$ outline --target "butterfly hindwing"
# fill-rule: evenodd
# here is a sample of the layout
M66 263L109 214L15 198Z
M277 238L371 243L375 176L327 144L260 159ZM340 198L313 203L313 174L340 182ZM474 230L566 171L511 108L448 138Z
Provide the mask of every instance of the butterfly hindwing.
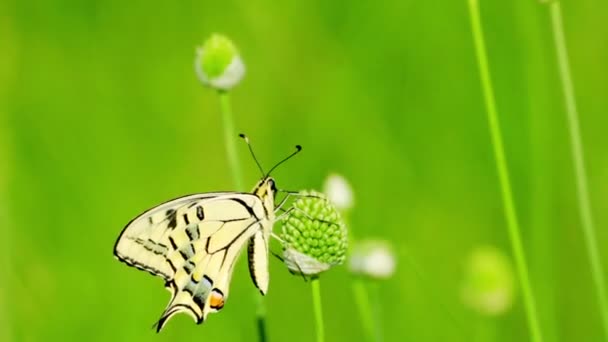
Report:
M250 274L255 285L264 296L268 289L269 280L268 267L268 260L269 246L268 241L269 236L265 234L265 230L258 230L253 236L249 242L248 249L248 257Z

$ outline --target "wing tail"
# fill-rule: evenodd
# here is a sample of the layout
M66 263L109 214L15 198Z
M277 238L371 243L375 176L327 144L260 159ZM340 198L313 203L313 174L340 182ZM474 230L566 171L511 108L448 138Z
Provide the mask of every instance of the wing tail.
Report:
M202 323L205 318L204 307L206 299L210 291L202 291L202 288L194 294L190 292L192 287L191 285L181 289L177 289L174 282L170 282L168 286L173 294L170 303L162 314L158 322L155 324L157 332L160 332L169 320L176 314L183 312L191 316L195 321L198 324Z

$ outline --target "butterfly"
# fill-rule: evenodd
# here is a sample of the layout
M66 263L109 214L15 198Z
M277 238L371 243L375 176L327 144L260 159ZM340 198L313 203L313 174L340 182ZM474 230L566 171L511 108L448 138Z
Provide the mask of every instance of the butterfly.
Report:
M235 262L247 244L249 272L254 284L263 296L268 292L269 276L268 267L269 241L276 218L275 213L285 202L290 193L275 207L275 201L278 190L270 173L278 166L302 150L297 144L296 151L276 164L268 173L264 173L254 154L247 137L241 134L263 176L251 193L228 192L201 193L176 198L147 210L129 222L118 237L114 249L115 257L126 264L160 277L165 281L165 286L171 293L170 302L156 324L157 332L161 331L169 319L179 312L190 314L198 324L203 322L209 313L217 312L223 308L229 293L229 286Z

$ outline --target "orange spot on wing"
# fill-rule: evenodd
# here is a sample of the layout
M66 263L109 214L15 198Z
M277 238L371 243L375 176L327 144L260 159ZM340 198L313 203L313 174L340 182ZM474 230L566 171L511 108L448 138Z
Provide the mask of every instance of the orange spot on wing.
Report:
M224 296L221 294L216 292L212 292L210 296L210 307L216 309L221 309L224 305Z

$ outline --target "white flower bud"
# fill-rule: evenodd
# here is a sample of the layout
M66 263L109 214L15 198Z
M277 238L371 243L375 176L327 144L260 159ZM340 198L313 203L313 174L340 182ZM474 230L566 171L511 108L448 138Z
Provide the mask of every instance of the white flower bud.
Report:
M334 173L328 176L325 182L324 187L324 192L332 203L335 205L337 209L341 211L345 211L353 207L354 202L353 193L350 185L344 177L338 174Z
M245 74L245 66L234 44L226 37L218 34L214 34L200 47L196 50L195 69L198 79L205 85L220 90L229 90L238 84Z
M389 243L385 241L375 240L363 240L355 243L350 256L349 265L349 269L353 274L366 276L371 278L380 279L385 279L389 278L394 274L396 266L396 258Z

